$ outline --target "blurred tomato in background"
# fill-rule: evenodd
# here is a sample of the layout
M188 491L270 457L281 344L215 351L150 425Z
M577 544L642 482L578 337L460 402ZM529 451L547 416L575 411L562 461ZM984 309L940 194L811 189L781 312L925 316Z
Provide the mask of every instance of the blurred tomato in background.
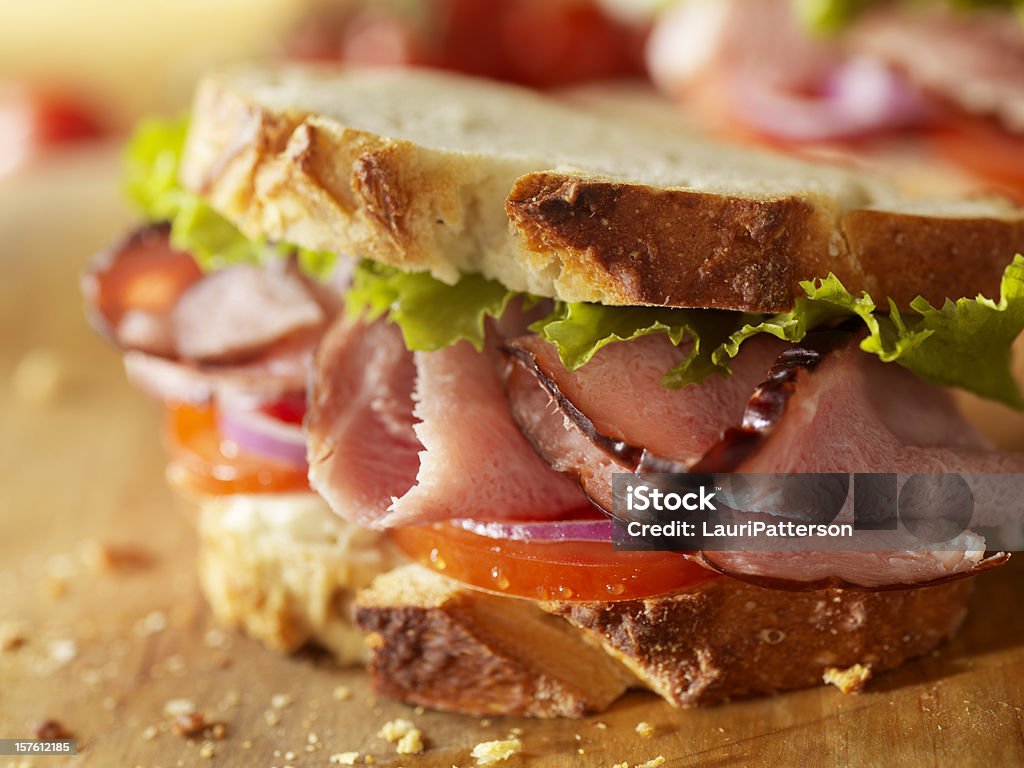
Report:
M612 15L601 4L586 0L431 0L427 2L375 2L325 10L324 16L310 16L286 43L286 52L298 59L335 60L365 64L410 65L432 66L540 88L557 87L591 80L643 76L643 48L646 26Z
M124 132L144 113L170 113L186 108L196 80L209 68L234 61L258 59L335 61L366 65L432 66L546 89L593 80L642 76L646 22L608 11L609 0L393 0L187 0L135 3L125 0L38 0L32 3L5 3L0 14L0 174L11 171L60 147Z

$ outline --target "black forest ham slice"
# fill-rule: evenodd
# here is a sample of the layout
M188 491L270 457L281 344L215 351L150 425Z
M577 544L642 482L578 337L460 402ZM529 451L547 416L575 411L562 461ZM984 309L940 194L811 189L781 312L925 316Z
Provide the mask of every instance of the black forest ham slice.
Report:
M310 481L338 514L375 529L464 517L479 519L556 519L589 504L573 482L548 467L535 453L510 416L498 371L500 356L490 347L479 353L466 342L435 352L406 352L398 327L381 321L368 325L342 320L330 330L318 353L308 421Z

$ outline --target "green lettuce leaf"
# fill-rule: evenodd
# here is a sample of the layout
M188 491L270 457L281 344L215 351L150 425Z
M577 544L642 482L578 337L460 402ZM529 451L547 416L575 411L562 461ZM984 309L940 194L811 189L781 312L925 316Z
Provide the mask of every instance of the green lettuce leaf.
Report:
M823 35L834 35L841 32L862 13L872 7L882 4L881 0L791 0L794 14L800 23L812 32ZM945 4L961 12L968 12L995 9L1014 10L1020 15L1024 9L1023 0L944 0ZM903 0L908 6L922 5L926 3L937 4L939 0Z
M142 122L128 142L125 153L125 184L127 193L148 220L171 222L171 242L177 248L190 252L203 269L216 269L239 263L256 263L271 257L278 257L297 252L300 266L315 277L324 278L333 270L336 259L332 254L321 253L282 244L270 245L263 241L249 239L233 224L198 196L182 187L179 180L179 168L189 124L187 115L173 120L148 119Z
M767 333L787 342L800 342L810 330L851 317L860 317L873 333L877 328L877 321L874 314L876 306L866 292L859 297L851 295L834 275L830 274L827 278L815 281L806 281L800 284L807 295L797 299L793 311L769 316L757 316L756 320L745 324L729 335L728 339L714 350L712 358L716 365L727 368L729 360L735 357L746 340L760 333Z
M346 296L346 311L350 317L360 317L372 322L386 314L389 321L396 323L402 332L407 348L416 351L431 351L441 349L463 340L469 341L478 351L483 349L486 317L501 317L516 292L509 291L498 283L477 275L465 275L454 285L445 284L425 272L409 273L376 262L363 261L356 268L351 286Z
M876 354L885 361L895 361L933 383L964 388L983 397L999 401L1018 409L1024 409L1024 399L1012 373L1012 344L1024 329L1024 256L1017 255L1005 271L1001 282L1000 299L995 301L979 294L976 299L962 298L954 302L947 299L941 308L934 308L920 296L911 303L911 310L918 316L904 319L893 305L889 318L883 318L880 333L868 337L861 345L862 349Z
M575 370L588 362L596 352L608 344L631 340L652 334L665 333L674 345L690 343L684 360L665 374L662 384L670 388L678 388L701 381L713 373L728 374L728 365L717 364L712 358L712 353L737 326L743 324L749 316L712 310L691 310L644 307L611 307L593 304L556 302L555 310L547 317L533 324L530 329L556 346L561 360L568 370Z
M675 345L681 344L688 334L686 319L678 310L640 307L609 307L595 304L557 302L554 311L545 318L533 324L529 329L557 347L563 365L573 372L588 362L598 350L611 343L630 340L657 333L666 333Z
M932 383L963 388L1023 410L1024 399L1011 373L1011 344L1024 328L1024 257L1018 255L1004 273L999 301L981 296L948 301L938 309L919 297L904 314L890 301L887 314L881 313L870 296L850 294L834 275L800 284L805 292L791 312L767 316L708 310L600 306L592 304L556 302L554 312L531 328L556 346L563 363L570 371L580 367L605 345L664 332L675 345L689 344L684 361L664 375L663 384L675 388L697 383L713 373L730 374L730 362L746 340L763 332L796 343L814 328L830 325L851 317L860 318L868 331L860 347L887 362L897 362ZM296 253L303 270L322 278L334 270L335 255L249 239L203 200L182 187L177 177L188 126L187 117L170 121L147 120L141 124L126 149L126 184L128 193L149 220L171 222L172 244L193 254L204 270ZM347 302L349 312L375 319L385 314L400 327L409 349L434 351L465 339L482 350L486 317L500 317L516 293L478 275L467 275L452 287L424 273L405 273L366 261L358 266Z
M896 362L934 384L958 387L1023 410L1024 400L1011 370L1013 340L1024 330L1024 257L1018 254L1004 272L999 302L980 295L976 299L962 298L955 302L948 300L937 310L920 296L911 303L911 313L904 314L889 300L889 314L878 313L873 300L865 292L858 296L850 293L833 274L822 280L801 282L806 298L799 298L793 311L779 314L746 325L736 331L712 353L712 361L720 367L736 355L745 340L760 333L769 333L788 342L798 342L812 329L850 317L860 318L868 332L860 346L885 362Z

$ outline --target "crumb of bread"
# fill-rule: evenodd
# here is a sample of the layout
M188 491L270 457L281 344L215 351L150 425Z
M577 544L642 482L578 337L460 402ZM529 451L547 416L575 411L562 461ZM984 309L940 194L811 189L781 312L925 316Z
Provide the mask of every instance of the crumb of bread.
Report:
M387 722L381 727L377 734L379 738L382 738L391 743L395 743L415 728L412 722L406 719L399 718Z
M63 597L67 594L70 584L67 578L60 576L47 576L43 582L43 588L48 598L55 599L59 599Z
M156 726L150 725L145 728L142 733L142 738L147 741L150 741L154 739L158 736L159 730Z
M35 405L43 405L53 401L59 393L65 376L65 367L59 355L51 349L37 348L26 353L17 364L12 375L11 383L15 396L19 401Z
M48 648L48 653L50 660L55 666L60 667L65 666L76 658L78 654L78 647L75 639L58 639L50 642Z
M151 567L154 562L154 557L151 552L143 547L133 544L114 544L90 539L82 542L77 551L82 564L92 573L107 573L119 571L140 570Z
M271 706L275 709L281 710L290 707L294 702L293 698L290 694L282 693L274 694L271 698Z
M172 718L171 728L176 734L187 737L195 736L204 732L210 725L202 713L193 711L176 715Z
M9 652L14 651L22 647L27 641L26 625L21 622L11 620L0 623L0 652Z
M417 728L413 728L404 734L399 740L396 746L396 753L402 755L421 754L424 750L424 745L421 731Z
M141 619L135 622L134 629L135 636L142 638L157 634L164 631L167 627L168 623L166 614L162 611L158 610L153 610Z
M858 693L862 691L872 674L872 668L870 664L862 664L858 663L846 668L830 667L826 669L823 675L823 681L836 687L844 694Z
M165 703L163 711L165 716L172 717L182 714L194 713L197 709L195 702L190 699L180 698L170 700Z
M635 727L635 732L645 738L651 738L655 733L655 727L646 721L639 721Z
M200 756L206 759L210 759L214 757L216 753L216 745L208 741L203 743L200 749Z
M630 768L629 764L626 760L622 762L613 764L613 768Z
M203 640L203 644L208 648L218 650L230 650L233 644L233 640L229 634L218 628L210 628L204 633Z
M344 701L350 699L352 694L350 689L348 686L340 685L333 690L333 697L335 700Z
M329 764L350 766L355 765L360 755L359 751L350 751L352 752L337 753L330 756L329 760Z
M666 762L666 758L661 755L654 758L636 766L636 768L658 768Z
M475 759L477 766L488 766L506 760L513 755L522 751L523 746L521 741L517 738L484 742L475 745L470 755Z
M33 738L43 740L62 740L73 739L74 735L59 721L51 718L43 721L35 725L32 730L32 734Z

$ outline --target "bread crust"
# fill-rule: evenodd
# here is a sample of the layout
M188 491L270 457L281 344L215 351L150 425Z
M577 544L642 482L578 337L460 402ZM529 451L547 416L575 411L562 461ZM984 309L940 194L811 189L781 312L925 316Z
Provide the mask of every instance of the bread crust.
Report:
M379 578L357 598L356 623L371 634L371 668L376 688L389 696L437 708L473 713L576 717L601 710L611 703L614 687L606 687L604 697L583 696L571 685L553 685L522 660L522 652L535 644L526 634L512 634L496 644L480 639L486 632L474 617L474 605L498 602L520 614L521 627L540 616L558 617L584 640L597 643L612 660L632 676L635 686L649 688L675 706L688 707L821 684L826 669L868 665L874 672L890 669L927 652L949 637L963 621L972 585L969 579L933 587L881 592L830 589L799 592L766 589L721 577L687 592L643 600L591 603L537 603L475 592L417 566L408 566ZM605 677L630 680L600 664L591 666L587 681ZM424 579L445 585L427 599L411 584Z
M916 656L925 654L954 633L966 615L966 605L973 586L969 579L933 587L880 592L833 589L793 592L760 588L725 577L708 582L694 590L667 597L615 603L561 603L548 609L599 639L608 652L620 659L650 688L674 705L685 707L721 702L733 698L819 685L826 668L847 668L859 663L878 671L891 669Z
M357 625L369 634L367 642L371 655L369 667L376 689L387 696L431 708L480 715L502 714L548 718L561 717L577 718L604 709L637 682L629 671L567 623L540 610L535 603L465 590L455 582L412 564L382 576L358 595L355 616Z
M556 253L561 264L560 283L577 282L596 287L604 303L704 307L778 312L790 308L800 280L832 270L853 287L859 284L858 269L840 250L827 266L818 255L829 252L828 201L800 196L762 200L681 190L669 190L544 172L526 175L516 181L505 203L509 218L533 251Z
M292 652L312 642L328 650L340 664L365 663L367 654L362 635L352 622L352 606L357 590L369 584L375 576L392 567L399 558L382 536L336 518L319 498L309 494L288 495L283 502L273 502L273 494L253 496L204 497L199 503L198 525L200 538L198 569L201 588L218 622L239 627L274 651Z
M966 212L918 214L886 207L862 190L845 198L796 188L788 195L737 194L653 185L613 178L575 166L567 171L526 157L445 150L378 135L324 115L270 106L225 75L206 80L198 90L182 173L184 184L207 198L248 235L291 242L307 248L366 257L408 270L426 270L451 283L464 271L478 271L512 288L567 300L774 312L788 309L802 292L798 282L835 272L851 291L869 290L877 300L890 296L903 306L920 293L933 303L981 292L995 297L1002 271L1016 251L1024 251L1024 218L1019 210L1006 205L976 205ZM537 95L537 110L547 109L547 102Z

